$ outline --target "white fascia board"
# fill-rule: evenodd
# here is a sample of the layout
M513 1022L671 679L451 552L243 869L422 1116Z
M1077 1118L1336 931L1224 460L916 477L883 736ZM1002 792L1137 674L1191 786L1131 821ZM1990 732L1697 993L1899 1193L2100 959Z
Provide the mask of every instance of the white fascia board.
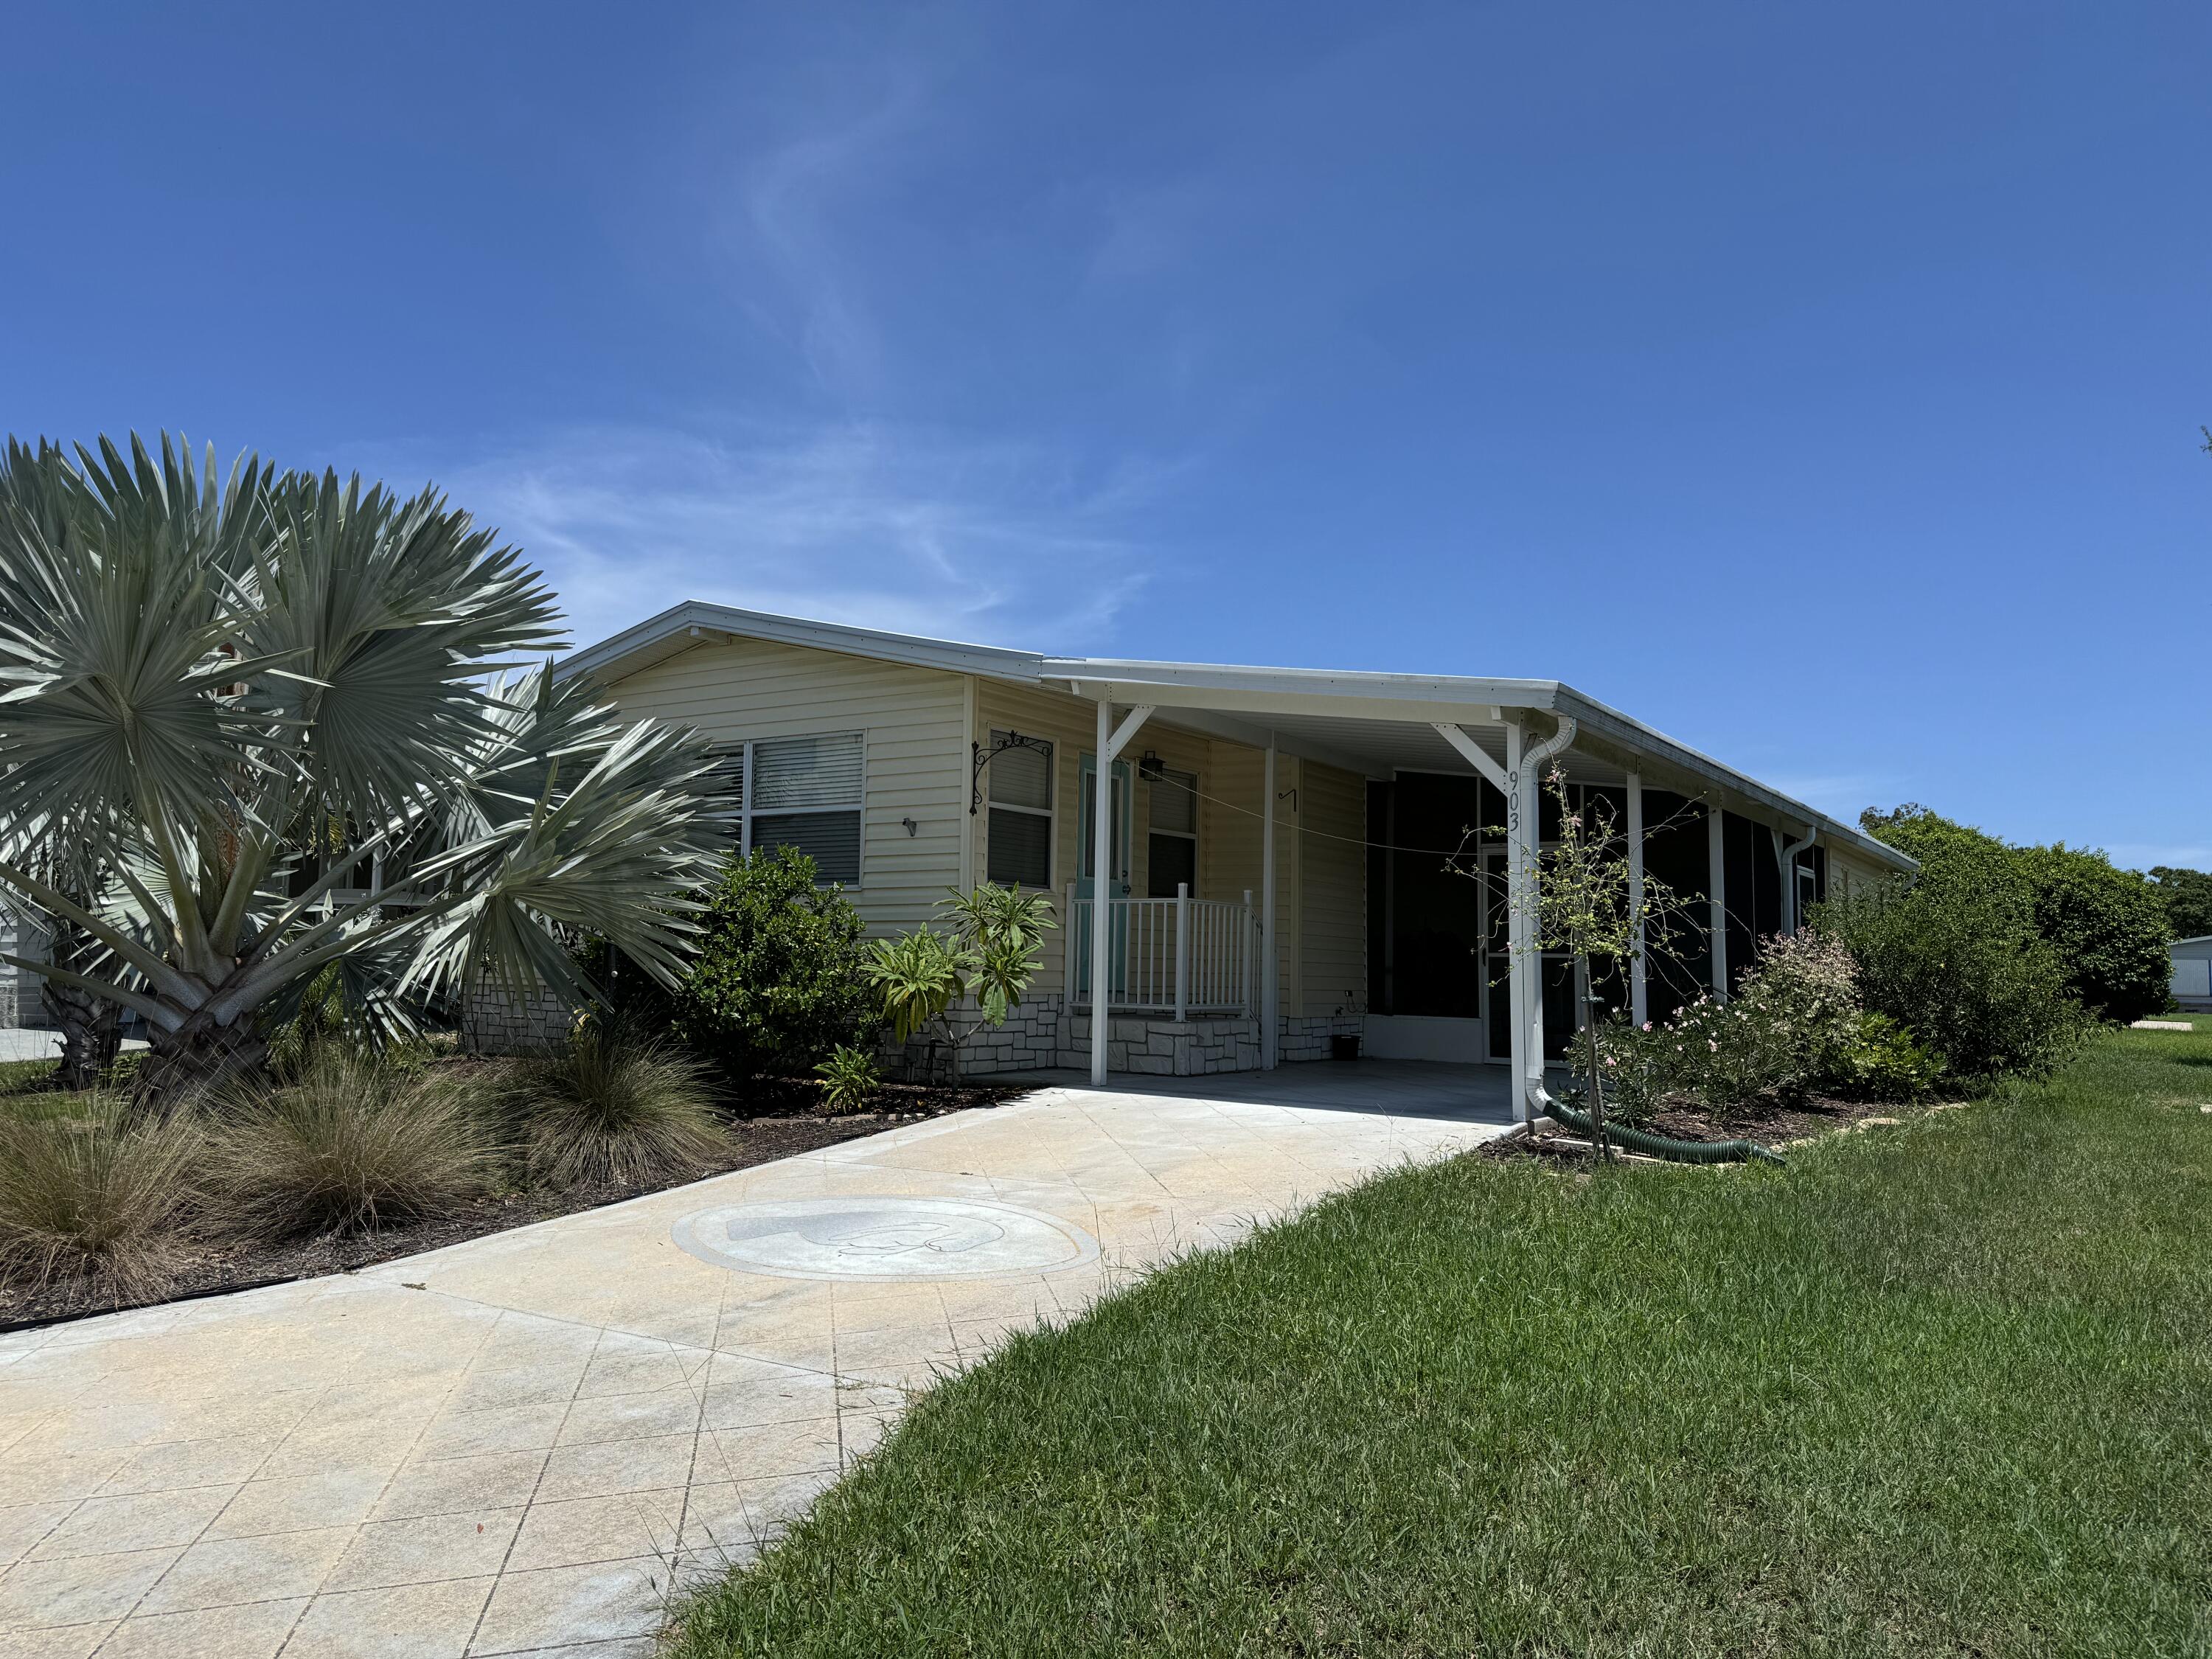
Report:
M1917 860L1856 828L1844 823L1571 688L1561 686L1558 713L1576 720L1586 735L1603 738L1638 757L1656 760L1676 771L1717 785L1771 815L1817 829L1824 841L1842 843L1889 868L1906 874L1919 869Z
M2203 935L2170 941L2170 949L2186 945L2204 945L2212 944L2212 935Z
M1551 709L1561 688L1555 681L1504 679L1113 659L1048 658L1042 659L1040 672L1043 678L1102 685L1163 707L1210 708L1243 713L1336 714L1420 720L1480 719L1474 711L1485 707Z
M689 600L600 642L572 653L556 665L557 678L586 672L614 679L694 643L694 635L765 641L885 661L1024 683L1036 683L1042 659L1036 653L804 619Z

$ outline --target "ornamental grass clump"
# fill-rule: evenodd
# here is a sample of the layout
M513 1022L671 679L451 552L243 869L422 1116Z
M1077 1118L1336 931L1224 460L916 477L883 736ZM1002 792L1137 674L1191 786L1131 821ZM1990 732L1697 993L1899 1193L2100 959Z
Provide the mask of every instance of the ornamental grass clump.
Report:
M477 1196L498 1180L503 1162L501 1140L480 1089L448 1073L399 1066L333 1044L317 1044L284 1082L235 1085L216 1097L204 1115L210 1212L218 1228L235 1234L268 1238L370 1231L388 1221L434 1215Z
M532 1180L556 1188L647 1184L696 1172L711 1164L728 1146L727 1133L708 1086L707 1067L671 1041L587 1019L552 1056L525 1066L507 1089L507 1105Z
M122 1095L94 1094L82 1097L70 1113L33 1117L0 1114L0 1274L11 1282L40 1287L58 1280L86 1284L120 1300L156 1294L171 1280L178 1228L192 1200L196 1136L187 1121L143 1115Z

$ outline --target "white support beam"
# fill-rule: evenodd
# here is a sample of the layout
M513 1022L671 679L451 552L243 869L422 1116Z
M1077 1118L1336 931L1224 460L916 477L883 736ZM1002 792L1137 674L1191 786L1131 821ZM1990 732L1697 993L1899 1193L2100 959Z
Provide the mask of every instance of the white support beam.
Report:
M1272 740L1263 753L1262 888L1260 933L1261 950L1261 1069L1274 1070L1278 1060L1279 952L1277 933L1277 894L1275 845L1277 750Z
M1510 793L1508 771L1490 757L1459 724L1447 722L1432 722L1433 728L1488 781L1502 793ZM1508 731L1518 731L1518 726L1510 726Z
M1103 698L1097 704L1097 722L1091 942L1091 1075L1093 1086L1103 1086L1107 1081L1110 1014L1109 994L1112 872L1113 793L1112 789L1112 704Z
M1645 912L1645 847L1643 791L1640 774L1632 770L1626 774L1626 805L1629 877L1629 908L1633 933L1633 952L1630 965L1630 1014L1632 1024L1639 1027L1649 1019Z
M1516 1117L1525 1121L1532 1114L1523 1081L1527 1074L1526 1048L1529 1030L1527 950L1528 896L1523 888L1531 840L1524 819L1524 797L1518 783L1522 769L1523 729L1518 722L1508 724L1505 800L1507 811L1506 896L1508 908L1509 1068L1512 1078Z
M1101 747L1101 769L1120 757L1130 741L1155 712L1157 705L1139 705L1131 710ZM1101 708L1110 709L1110 705L1102 702Z
M1708 822L1708 886L1712 991L1717 1000L1725 1001L1729 994L1728 945L1724 812L1717 802L1706 802Z

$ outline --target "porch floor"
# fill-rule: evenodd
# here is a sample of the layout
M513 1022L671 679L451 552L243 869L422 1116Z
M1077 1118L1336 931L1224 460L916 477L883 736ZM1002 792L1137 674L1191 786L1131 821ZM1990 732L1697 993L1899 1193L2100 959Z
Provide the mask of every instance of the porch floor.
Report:
M1318 1061L1279 1066L1276 1069L1172 1078L1115 1072L1095 1092L1122 1096L1153 1096L1422 1117L1455 1118L1472 1122L1507 1124L1513 1121L1510 1069L1505 1066L1366 1059L1352 1061ZM1094 1091L1086 1069L1049 1068L988 1075L991 1083L1030 1084L1079 1091Z

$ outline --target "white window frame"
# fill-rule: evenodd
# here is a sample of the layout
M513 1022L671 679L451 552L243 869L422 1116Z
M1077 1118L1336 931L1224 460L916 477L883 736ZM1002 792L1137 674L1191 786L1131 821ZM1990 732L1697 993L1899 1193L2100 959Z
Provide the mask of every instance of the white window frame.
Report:
M1148 781L1150 790L1158 791L1166 782L1170 787L1182 788L1182 780L1188 780L1191 828L1188 831L1158 829L1152 823L1152 797L1148 794L1146 806L1146 890L1151 896L1152 877L1151 837L1168 836L1188 841L1191 844L1192 896L1195 898L1198 877L1201 866L1200 841L1201 793L1200 775L1194 771L1186 771L1162 765L1158 777ZM1170 778L1179 781L1168 784Z
M1050 744L1046 766L1048 805L1041 808L997 800L991 793L991 768L986 767L984 800L986 841L984 864L987 880L990 866L990 816L1000 811L1044 818L1048 824L1046 878L1039 890L1052 891L1057 857L1058 740L1039 739ZM1000 738L1016 735L1009 729L988 728L987 743L994 749Z
M865 884L867 841L866 809L868 775L867 742L865 729L818 732L792 732L738 740L714 745L724 756L742 751L742 805L739 814L739 856L749 860L752 853L755 817L767 818L852 811L858 821L859 868L853 882L822 881L817 885L860 891ZM849 738L858 741L861 755L859 799L851 805L779 807L755 811L755 755L757 744L799 739Z

